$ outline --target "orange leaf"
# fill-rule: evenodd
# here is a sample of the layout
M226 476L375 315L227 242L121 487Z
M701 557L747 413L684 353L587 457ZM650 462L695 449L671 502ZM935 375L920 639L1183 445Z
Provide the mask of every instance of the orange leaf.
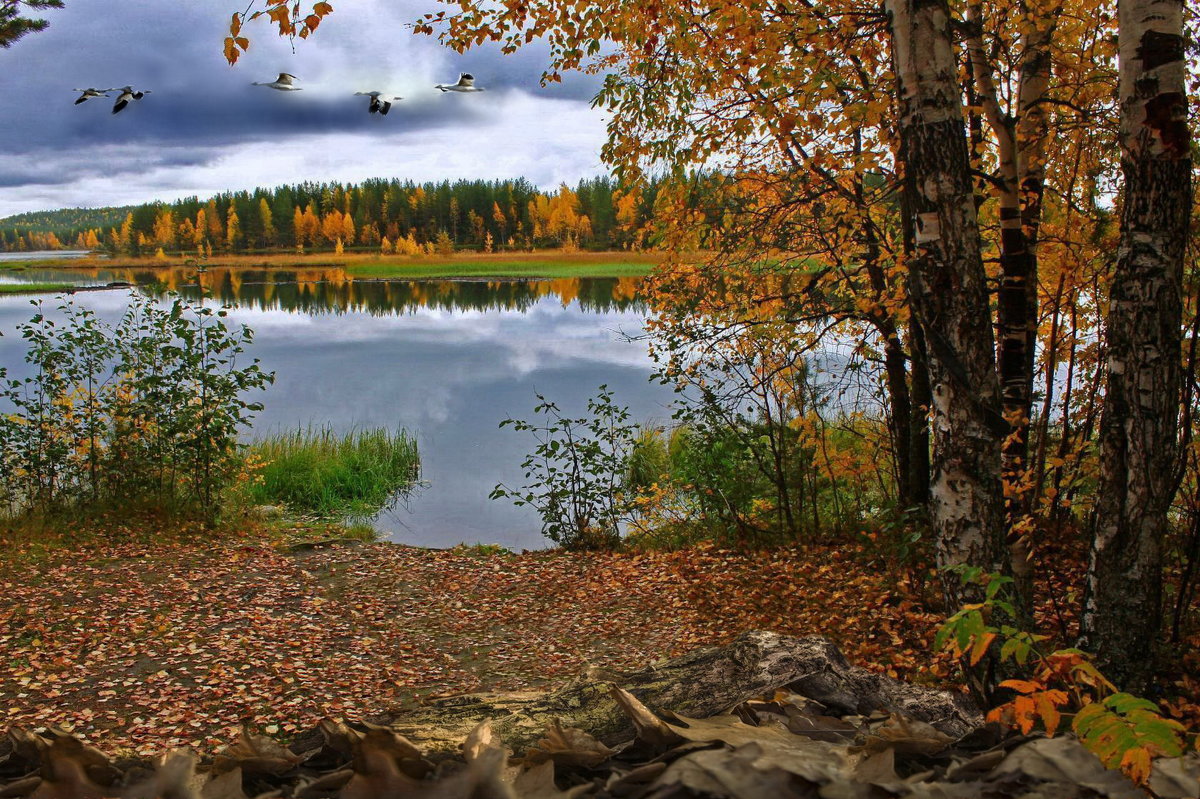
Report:
M1034 702L1030 697L1024 696L1019 696L1012 703L1014 711L1014 722L1023 734L1028 734L1032 731L1035 721L1034 715L1036 711L1036 707Z
M973 666L977 664L986 653L989 646L996 639L996 634L992 633L987 633L976 640L970 654L969 665Z
M1151 753L1145 746L1139 746L1128 750L1122 757L1120 763L1121 770L1137 785L1146 785L1151 772Z
M1000 687L1010 688L1013 690L1023 694L1030 694L1042 691L1045 687L1042 683L1035 681L1013 679L1000 682Z
M1061 721L1061 716L1056 705L1064 702L1066 698L1064 693L1060 691L1048 691L1035 695L1034 700L1048 737L1053 737Z

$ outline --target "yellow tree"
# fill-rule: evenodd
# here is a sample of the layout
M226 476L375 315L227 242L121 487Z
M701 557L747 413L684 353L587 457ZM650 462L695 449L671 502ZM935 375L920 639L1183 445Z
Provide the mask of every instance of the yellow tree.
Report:
M303 210L298 206L294 208L293 217L293 225L294 243L298 246L302 246L306 243L305 222L305 216Z
M556 194L548 199L545 221L545 229L547 234L562 244L566 238L574 233L578 225L579 209L580 205L578 198L572 190L564 184L561 184Z
M220 213L217 207L215 199L210 199L205 206L205 217L207 226L205 231L206 235L210 242L215 242L219 243L224 240L224 229Z
M117 248L122 252L132 255L136 255L137 241L133 229L134 222L132 213L128 213L120 228L116 238Z
M241 223L235 207L231 202L227 211L226 228L226 235L225 242L232 251L240 248L242 241Z
M185 218L183 222L178 225L177 232L177 240L186 246L195 245L195 227L190 219Z
M156 215L153 231L154 242L160 247L173 249L176 245L177 228L173 212L168 208L161 208Z
M273 221L273 213L270 205L264 196L259 202L259 214L262 232L262 246L270 248L276 244L275 239L276 233Z
M340 238L343 227L343 218L341 212L336 209L333 209L326 213L321 221L320 229L320 233L328 242L332 243Z
M197 212L193 233L193 245L200 246L206 238L208 229L207 212L205 208L200 208Z
M492 220L499 230L500 234L500 242L502 246L507 243L507 218L499 206L498 202L493 202L492 216Z

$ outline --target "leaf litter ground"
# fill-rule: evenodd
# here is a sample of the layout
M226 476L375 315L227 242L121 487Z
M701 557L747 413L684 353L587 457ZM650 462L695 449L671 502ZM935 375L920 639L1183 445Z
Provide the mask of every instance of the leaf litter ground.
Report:
M229 741L242 725L285 738L329 717L363 720L430 697L468 692L530 690L563 683L587 668L628 671L702 645L725 643L747 629L769 629L792 635L825 634L861 665L914 681L939 681L949 672L946 661L929 661L937 615L925 611L908 590L836 550L733 552L703 548L661 553L571 554L555 551L508 555L465 549L435 551L385 544L342 546L297 553L254 544L223 542L206 545L85 547L55 552L37 561L15 561L0 577L0 727L57 725L94 744L146 754L181 745L209 750Z

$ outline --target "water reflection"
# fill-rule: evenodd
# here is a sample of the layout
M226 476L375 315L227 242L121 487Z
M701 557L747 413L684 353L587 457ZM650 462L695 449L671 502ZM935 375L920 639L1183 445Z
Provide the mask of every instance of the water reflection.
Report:
M596 313L643 308L637 294L641 278L568 278L544 280L443 280L355 279L339 266L296 269L266 269L224 268L199 270L192 266L155 269L74 268L70 269L32 268L10 276L22 282L65 282L72 279L77 285L100 286L116 282L143 286L160 285L189 297L209 296L223 303L273 310L307 313L359 311L375 315L413 312L421 308L524 311L547 299L556 299L564 308L575 302L583 312Z
M653 368L644 343L625 338L643 330L644 311L632 279L525 281L396 281L386 283L336 280L326 270L287 270L295 281L278 281L283 272L211 270L197 277L223 301L238 300L230 321L250 325L256 333L251 353L279 377L262 398L265 408L254 424L258 431L327 424L340 431L361 427L403 427L417 436L427 488L379 520L379 528L396 541L428 546L449 546L459 542L495 542L515 549L545 546L534 512L486 497L497 481L519 486L523 481L519 464L532 445L530 437L497 427L505 417L529 418L537 391L556 400L568 414L580 414L600 383L608 384L637 420L669 419L670 390L649 380ZM0 296L0 363L20 378L24 345L11 331L32 313L27 298ZM126 290L76 293L74 301L94 309L104 319L115 319L127 304ZM160 271L69 270L92 283L168 281ZM195 292L196 272L177 271L173 288ZM45 280L35 276L30 268L21 279Z

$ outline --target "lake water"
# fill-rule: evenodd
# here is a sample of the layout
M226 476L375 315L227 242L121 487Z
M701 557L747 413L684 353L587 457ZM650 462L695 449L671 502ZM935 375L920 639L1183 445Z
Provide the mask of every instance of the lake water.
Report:
M231 321L249 325L256 333L251 352L278 377L262 398L266 407L255 422L255 431L328 424L338 430L367 427L405 428L419 440L424 486L403 507L384 513L376 522L381 532L394 541L434 547L466 543L497 543L516 550L546 546L536 513L487 496L498 481L517 487L524 482L519 463L534 444L532 436L497 427L507 417L530 418L536 391L559 403L567 413L580 413L600 384L607 384L637 420L667 421L672 391L649 380L653 368L644 343L625 339L642 331L645 311L636 296L638 279L572 279L535 281L350 281L339 269L237 270L59 270L31 268L19 273L0 273L7 280L103 285L115 280L141 284L157 281L192 297L199 296L198 282L219 301L238 304ZM12 327L30 316L29 296L0 297L0 363L19 374L24 347ZM110 320L119 316L128 300L125 289L77 293L74 298Z
M80 250L57 250L51 251L5 252L0 252L0 263L8 261L74 259L88 256L91 252Z

